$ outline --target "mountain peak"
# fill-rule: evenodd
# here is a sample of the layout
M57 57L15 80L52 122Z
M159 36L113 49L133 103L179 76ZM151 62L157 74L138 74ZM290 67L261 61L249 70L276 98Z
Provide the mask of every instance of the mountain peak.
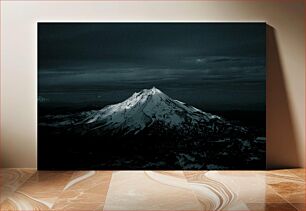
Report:
M152 95L158 94L162 94L163 92L158 89L154 86L150 89L144 89L140 92L142 93Z
M162 92L154 86L150 89L150 91L155 92Z

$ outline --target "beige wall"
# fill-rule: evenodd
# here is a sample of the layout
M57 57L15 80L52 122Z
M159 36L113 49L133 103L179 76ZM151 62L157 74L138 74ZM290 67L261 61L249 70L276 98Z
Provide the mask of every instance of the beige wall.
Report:
M123 1L89 1L1 1L1 152L1 160L4 167L36 167L36 102L37 80L37 36L36 21L199 21L210 22L265 21L269 25L267 35L268 40L267 59L268 74L267 83L267 161L269 167L291 167L304 165L305 149L305 70L305 59L304 6L303 1L233 1L171 1L167 2L157 1L144 2L138 1L129 2Z

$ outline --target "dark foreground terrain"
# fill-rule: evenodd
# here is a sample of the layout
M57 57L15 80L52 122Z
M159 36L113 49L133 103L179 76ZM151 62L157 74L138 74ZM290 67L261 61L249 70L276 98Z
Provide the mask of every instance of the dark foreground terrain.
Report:
M227 133L218 131L207 131L206 136L193 136L182 138L176 130L164 130L161 125L153 125L148 129L139 134L127 135L123 136L102 134L98 136L95 134L89 134L81 135L77 127L73 130L64 127L58 128L40 125L38 129L38 165L39 169L52 170L92 169L109 170L122 170L141 169L154 170L163 169L174 170L221 169L265 169L265 158L266 150L265 129L259 125L265 120L265 115L263 112L243 112L240 116L237 111L234 112L221 112L219 113L229 117L236 116L241 120L234 123L248 126L248 130L245 134L238 131L230 130ZM250 114L250 119L246 118L246 113Z

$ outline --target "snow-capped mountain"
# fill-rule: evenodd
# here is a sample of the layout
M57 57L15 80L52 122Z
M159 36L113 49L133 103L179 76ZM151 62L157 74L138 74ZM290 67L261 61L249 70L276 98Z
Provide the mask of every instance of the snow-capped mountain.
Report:
M192 106L189 106L182 102L172 99L154 86L152 89L145 89L139 92L135 93L128 99L120 103L107 106L98 111L95 111L88 115L83 122L83 124L92 125L96 125L95 130L99 128L118 129L122 130L123 129L128 133L132 132L135 134L147 127L149 127L158 122L169 128L183 128L183 125L188 123L189 127L197 125L201 122L202 123L209 122L213 120L221 122L225 122L219 117L202 111Z
M51 117L52 121L50 124L45 123L41 123L41 125L60 127L68 127L83 134L89 134L98 135L108 133L108 134L125 135L137 134L145 130L147 131L153 128L165 131L169 130L176 131L182 136L189 136L195 133L199 136L199 134L225 131L229 129L242 131L246 129L240 127L234 126L219 116L208 113L179 101L171 98L158 89L154 87L150 89L143 89L142 91L134 93L133 95L124 101L113 105L109 105L99 110L93 110L71 115L59 115Z

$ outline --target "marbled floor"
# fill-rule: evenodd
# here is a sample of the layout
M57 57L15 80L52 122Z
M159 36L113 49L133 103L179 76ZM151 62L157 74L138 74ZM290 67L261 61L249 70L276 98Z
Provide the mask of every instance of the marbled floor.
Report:
M33 169L0 169L1 194L0 203L1 210L271 210L275 211L290 210L305 210L305 169L293 169L266 171L112 171L37 171Z

